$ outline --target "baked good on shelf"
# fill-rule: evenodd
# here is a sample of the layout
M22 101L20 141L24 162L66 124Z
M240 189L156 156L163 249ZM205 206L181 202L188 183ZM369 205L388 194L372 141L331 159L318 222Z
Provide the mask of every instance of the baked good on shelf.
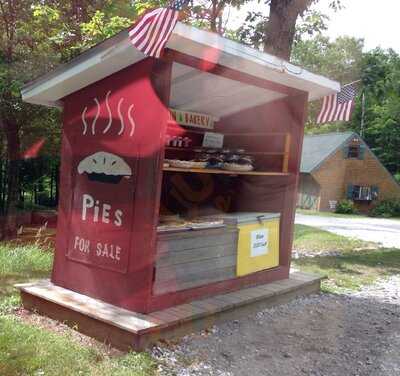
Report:
M252 171L254 170L254 166L250 164L229 163L224 163L223 168L224 170L242 172L247 172Z
M224 225L223 220L215 220L217 219L211 220L207 220L199 218L200 219L194 219L187 225L193 230L198 230L210 228L215 228L224 227Z
M206 168L207 162L203 161L194 161L176 160L169 160L169 162L172 167L181 168L192 168L201 169Z
M217 154L210 156L207 161L207 167L210 168L216 169L224 167L223 166L224 160L222 156Z
M233 158L233 157L226 162L223 167L225 170L243 172L249 171L253 171L254 169L254 159L250 156L235 156L235 158Z

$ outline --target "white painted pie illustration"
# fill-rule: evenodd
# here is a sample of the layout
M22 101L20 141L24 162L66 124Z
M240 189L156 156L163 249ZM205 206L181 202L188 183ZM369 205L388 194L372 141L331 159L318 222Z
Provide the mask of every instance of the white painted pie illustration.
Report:
M78 174L87 174L89 180L98 182L118 184L123 177L128 177L132 176L132 171L128 164L120 157L111 153L101 151L88 156L81 161L78 166Z

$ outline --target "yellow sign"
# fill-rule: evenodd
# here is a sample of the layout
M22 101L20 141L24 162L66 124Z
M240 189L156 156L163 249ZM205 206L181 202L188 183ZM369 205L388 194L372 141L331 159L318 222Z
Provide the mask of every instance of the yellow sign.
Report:
M174 109L170 109L171 116L171 120L175 120L179 124L191 127L194 127L206 129L214 129L214 118L209 115L191 112L178 110Z
M279 219L273 219L269 220L266 220L261 223L246 224L238 225L239 232L238 245L237 274L239 276L244 276L259 271L272 268L279 266Z

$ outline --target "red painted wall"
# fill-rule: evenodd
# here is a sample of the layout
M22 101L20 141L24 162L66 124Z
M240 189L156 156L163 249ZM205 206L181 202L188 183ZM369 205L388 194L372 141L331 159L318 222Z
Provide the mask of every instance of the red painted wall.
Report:
M153 262L155 247L155 212L158 207L157 193L159 177L159 162L160 144L168 114L165 107L160 101L151 83L153 59L146 59L75 93L64 99L64 122L62 144L61 186L55 258L52 281L56 284L131 310L145 311L150 293L153 274Z
M297 177L299 167L307 96L303 94L245 111L222 120L219 125L221 130L255 132L289 132L292 136L291 157L289 163L290 177L265 177L243 178L239 190L240 202L235 203L238 210L277 211L282 212L281 229L281 265L276 269L197 288L159 296L152 296L153 270L156 253L156 232L161 184L161 164L163 152L163 138L168 117L169 78L170 64L147 59L123 70L75 93L64 99L64 121L62 145L61 186L55 258L52 279L55 284L133 311L144 312L157 310L198 298L284 278L288 275L289 271ZM261 149L271 140L256 139ZM256 195L250 194L245 190L250 186L256 187ZM153 87L152 80L157 87L157 92Z

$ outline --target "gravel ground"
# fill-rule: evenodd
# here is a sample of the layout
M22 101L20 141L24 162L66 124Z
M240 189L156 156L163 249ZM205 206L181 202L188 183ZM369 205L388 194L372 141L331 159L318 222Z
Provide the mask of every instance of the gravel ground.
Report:
M294 375L326 376L335 375L345 376L366 375L400 375L400 275L384 280L359 292L339 295L320 294L294 300L288 304L269 309L239 320L212 327L210 330L187 336L177 344L172 344L154 347L152 351L153 355L161 361L160 375L198 376L207 375L241 376Z
M356 238L362 240L380 243L383 247L394 248L400 248L400 220L395 220L379 218L375 218L361 217L357 218L351 217L347 218L341 217L327 217L315 215L310 215L296 214L295 223L316 227L328 231L344 236Z

